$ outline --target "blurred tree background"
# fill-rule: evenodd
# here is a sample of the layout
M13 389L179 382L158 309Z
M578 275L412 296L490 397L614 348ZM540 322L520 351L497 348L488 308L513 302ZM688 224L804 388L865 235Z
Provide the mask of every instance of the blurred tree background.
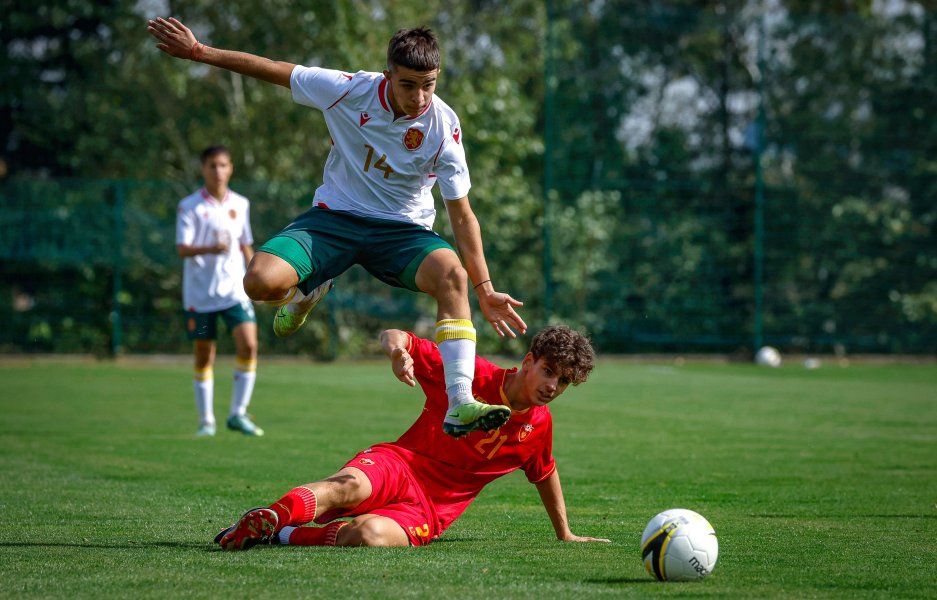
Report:
M40 4L7 0L0 23L0 69L0 255L3 259L0 350L110 353L187 351L179 310L181 263L173 249L175 204L199 184L197 151L219 141L233 150L236 168L232 187L250 198L258 246L309 204L329 148L329 135L319 112L294 104L285 89L160 54L146 31L147 18L174 15L186 23L203 43L308 65L376 72L384 67L387 40L399 27L426 24L438 33L443 49L443 72L436 92L461 115L473 184L472 195L496 286L525 301L523 316L533 328L558 319L588 331L602 352L747 352L764 342L803 352L937 352L937 124L937 14L929 3L892 0L822 2L786 0L633 3L620 0L485 1L405 3L355 0L303 3L49 0ZM435 312L426 297L384 287L356 269L346 274L305 332L287 340L271 340L267 307L259 308L264 353L303 353L322 358L371 352L376 331L385 326L424 328ZM521 350L480 328L482 352ZM449 237L442 203L436 230Z

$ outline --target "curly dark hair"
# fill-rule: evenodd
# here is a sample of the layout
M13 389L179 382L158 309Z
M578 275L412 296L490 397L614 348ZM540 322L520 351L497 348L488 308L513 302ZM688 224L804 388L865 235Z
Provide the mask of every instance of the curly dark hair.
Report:
M577 385L586 381L594 366L595 353L591 344L586 336L563 325L547 326L537 334L531 342L530 351L535 360L543 358L559 375L573 385Z
M394 65L417 71L432 71L440 67L440 55L437 38L429 28L423 27L398 30L389 43L387 53L388 68Z

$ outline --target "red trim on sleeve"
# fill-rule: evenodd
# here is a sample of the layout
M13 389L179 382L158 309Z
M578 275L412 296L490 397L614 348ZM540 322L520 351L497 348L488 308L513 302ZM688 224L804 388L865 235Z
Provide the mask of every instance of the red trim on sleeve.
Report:
M414 340L415 335L411 332L407 331L406 333L408 337L408 342L406 350L408 354L411 354L412 352Z
M442 149L445 142L444 138L441 142L436 154L435 155L433 161L433 165L435 166Z
M331 105L325 110L327 110L331 109L333 107L343 100L348 94L351 91L349 90Z
M556 471L556 466L555 461L553 467L549 472L549 473L540 479L536 481L530 481L530 483L535 483L533 484L539 483L544 481L554 474Z

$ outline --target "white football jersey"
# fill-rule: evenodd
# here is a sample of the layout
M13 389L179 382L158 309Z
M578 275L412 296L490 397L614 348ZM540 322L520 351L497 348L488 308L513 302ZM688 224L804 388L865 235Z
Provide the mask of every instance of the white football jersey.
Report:
M323 112L332 140L332 147L324 170L323 183L316 191L312 204L349 212L362 216L409 222L432 228L436 213L431 189L438 180L443 199L452 200L466 196L471 186L458 117L453 110L435 95L425 111L417 117L404 116L395 120L388 96L388 83L382 73L360 71L354 74L315 67L295 66L291 76L291 92L296 103L317 108Z
M226 309L249 301L243 286L243 280L246 270L244 256L239 245L253 245L249 211L249 200L231 190L223 200L215 199L203 188L180 201L177 209L176 232L176 245L212 246L227 238L229 245L228 252L221 254L203 254L184 258L183 301L186 310L198 312L212 312Z

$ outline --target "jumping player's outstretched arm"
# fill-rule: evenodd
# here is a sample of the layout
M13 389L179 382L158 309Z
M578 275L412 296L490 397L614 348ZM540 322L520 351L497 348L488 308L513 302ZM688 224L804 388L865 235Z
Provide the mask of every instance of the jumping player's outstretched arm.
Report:
M491 281L484 255L480 226L467 197L452 200L446 200L445 204L459 253L479 300L479 305L486 319L500 336L516 337L512 327L517 329L522 334L526 332L527 325L514 309L524 304L505 293L496 291Z
M584 542L610 542L609 539L578 536L572 533L568 522L565 503L558 473L556 469L548 478L536 484L539 494L554 527L557 538L561 541Z
M167 19L159 18L148 21L148 31L158 41L156 48L176 58L193 60L235 72L267 82L290 88L290 78L295 64L272 60L252 54L209 47L197 41L193 33L182 23L174 18Z

